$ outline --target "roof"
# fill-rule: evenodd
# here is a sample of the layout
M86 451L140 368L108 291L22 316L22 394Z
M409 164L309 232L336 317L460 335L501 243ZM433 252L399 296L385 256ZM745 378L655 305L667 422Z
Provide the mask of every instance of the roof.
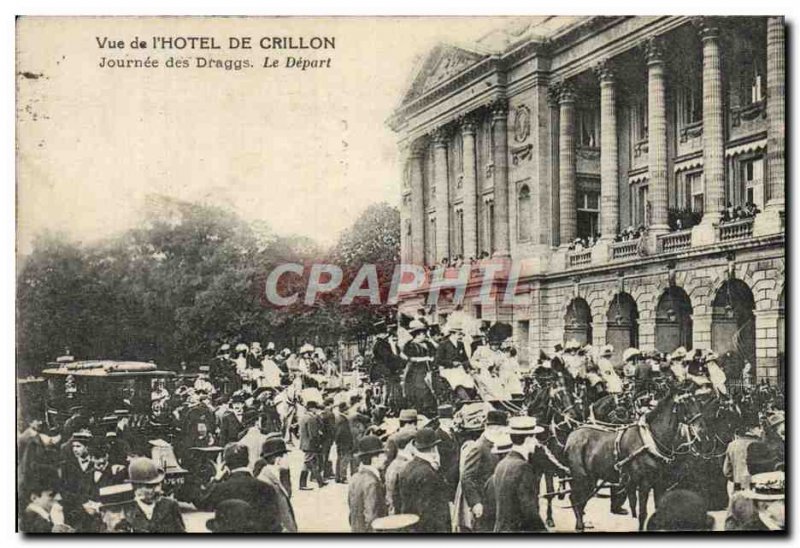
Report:
M500 66L504 66L527 54L533 48L543 48L574 39L575 34L603 21L604 17L574 16L531 16L527 17L508 17L508 23L470 42L454 43L441 43L433 48L422 58L418 60L403 91L400 100L388 122L391 128L397 130L406 113L418 111L433 96L439 95L449 88L463 84L471 78Z
M62 364L61 367L45 369L42 374L47 376L60 375L72 375L97 377L118 376L174 376L175 372L158 370L156 364L148 362L122 361L102 360L91 360L89 361L80 361Z

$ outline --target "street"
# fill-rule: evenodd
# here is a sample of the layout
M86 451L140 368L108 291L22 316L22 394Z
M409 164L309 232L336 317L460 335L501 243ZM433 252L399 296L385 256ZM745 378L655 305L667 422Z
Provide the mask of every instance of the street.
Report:
M302 451L292 449L289 454L289 462L292 474L293 487L292 500L299 531L318 533L349 533L347 497L347 485L335 483L332 479L322 490L317 489L315 483L309 482L315 489L307 491L299 491L297 483L302 465ZM586 520L593 525L593 529L587 528L587 532L636 532L638 527L638 521L629 516L614 515L609 512L608 490L604 489L597 496L590 500L586 507ZM555 523L555 532L574 532L575 520L573 511L570 507L569 496L561 500L553 500L553 515ZM206 512L191 512L183 515L189 532L206 532L205 523L214 514ZM724 512L710 512L715 520L715 530L723 530L724 520ZM653 513L653 501L651 496L648 512ZM541 512L544 517L545 506L542 500Z

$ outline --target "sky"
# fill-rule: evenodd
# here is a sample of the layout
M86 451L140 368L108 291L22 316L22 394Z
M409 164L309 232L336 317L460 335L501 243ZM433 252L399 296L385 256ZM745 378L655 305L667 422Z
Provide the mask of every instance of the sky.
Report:
M225 18L21 18L17 25L17 244L19 254L29 253L36 234L49 230L88 244L140 224L148 196L157 195L230 208L246 219L266 222L276 233L306 235L324 245L332 244L366 206L381 201L399 204L400 169L395 135L385 123L410 81L420 58L439 42L467 44L508 22L501 18ZM149 42L153 36L212 36L225 47L230 36L252 36L255 48L243 53L226 49L211 51L130 49L130 42L137 36ZM336 50L310 52L261 50L256 42L263 36L313 36L335 36ZM262 69L265 54L278 57L282 65L288 55L331 59L331 69ZM196 56L220 59L249 59L254 66L240 71L194 67ZM101 58L145 59L148 55L162 64L157 68L100 68ZM191 68L164 68L168 57L190 58ZM99 49L97 39L124 40L123 49Z

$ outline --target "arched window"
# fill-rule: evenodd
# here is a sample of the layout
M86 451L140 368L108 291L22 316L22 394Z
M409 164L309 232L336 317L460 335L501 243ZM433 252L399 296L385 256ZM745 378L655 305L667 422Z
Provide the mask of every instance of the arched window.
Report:
M518 205L517 209L518 221L518 241L528 241L531 237L531 199L529 186L527 184L520 186L518 193Z

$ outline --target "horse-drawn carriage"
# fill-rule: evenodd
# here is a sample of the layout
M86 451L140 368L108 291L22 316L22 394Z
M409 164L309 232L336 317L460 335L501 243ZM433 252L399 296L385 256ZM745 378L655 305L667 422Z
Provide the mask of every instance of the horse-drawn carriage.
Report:
M154 363L123 361L97 360L95 361L80 361L61 364L57 367L45 369L42 374L47 384L45 400L45 421L50 426L61 426L76 411L80 410L82 415L88 418L98 420L114 414L116 410L125 409L132 417L152 419L158 412L151 397L153 390L159 382L174 380L175 372L159 370Z

